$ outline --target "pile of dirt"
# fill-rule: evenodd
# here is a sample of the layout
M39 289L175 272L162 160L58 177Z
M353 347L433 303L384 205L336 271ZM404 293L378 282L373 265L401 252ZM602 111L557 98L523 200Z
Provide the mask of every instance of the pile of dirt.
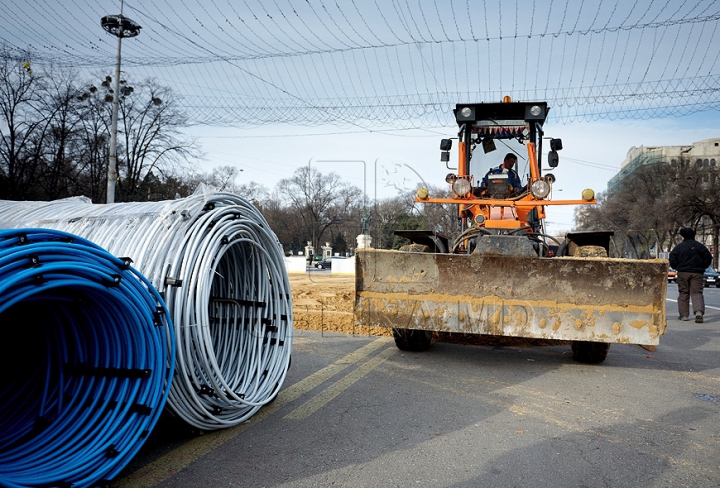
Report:
M391 328L356 325L353 313L355 282L354 276L310 273L306 274L289 274L293 301L294 329L336 332L349 334L377 336L392 336ZM566 344L570 342L538 339L443 333L436 331L433 335L433 341L469 345L503 346L514 347L544 346Z
M348 334L382 336L391 336L392 332L390 328L382 327L360 326L355 324L353 311L355 288L355 276L332 275L313 273L306 274L289 274L293 303L294 329L338 332Z

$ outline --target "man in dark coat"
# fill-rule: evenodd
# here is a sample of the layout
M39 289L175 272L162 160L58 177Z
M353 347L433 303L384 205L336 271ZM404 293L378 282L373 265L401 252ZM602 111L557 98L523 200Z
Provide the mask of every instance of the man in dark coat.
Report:
M689 321L689 302L691 296L696 323L702 323L705 310L703 291L703 279L705 270L712 263L712 255L704 245L695 240L695 230L691 228L682 228L680 234L684 240L671 251L669 258L670 267L674 268L677 272L677 282L679 294L678 300L679 320Z

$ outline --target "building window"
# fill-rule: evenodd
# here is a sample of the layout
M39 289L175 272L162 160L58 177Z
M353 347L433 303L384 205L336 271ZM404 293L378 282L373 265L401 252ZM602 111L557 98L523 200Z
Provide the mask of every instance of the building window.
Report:
M705 167L709 167L709 161L708 159L704 159L703 164Z
M697 159L696 162L696 166L698 167L702 167L703 163L701 159Z
M711 167L715 167L716 165L716 161L715 159L711 159L710 161L710 165Z

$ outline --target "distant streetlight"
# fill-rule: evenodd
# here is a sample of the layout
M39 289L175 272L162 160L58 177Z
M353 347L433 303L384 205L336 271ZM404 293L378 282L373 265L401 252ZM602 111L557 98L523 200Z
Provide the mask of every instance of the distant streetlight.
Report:
M141 26L122 14L124 2L121 2L121 15L112 15L106 16L101 19L101 25L108 33L118 38L112 106L111 133L107 182L107 203L114 203L115 199L115 189L117 177L117 134L119 91L120 68L121 62L121 44L122 38L128 37L136 37L140 32Z

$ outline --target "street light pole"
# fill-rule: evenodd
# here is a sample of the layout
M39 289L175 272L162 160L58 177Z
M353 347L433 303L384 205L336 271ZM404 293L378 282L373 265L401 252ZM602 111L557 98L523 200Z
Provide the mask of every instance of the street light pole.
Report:
M119 94L119 86L121 59L121 46L123 37L135 37L140 33L141 26L136 23L122 14L124 2L121 2L121 15L112 15L106 16L101 19L101 25L107 32L118 37L115 71L115 76L113 86L113 94L110 144L107 183L107 203L114 203L115 199L115 189L117 178L117 132L118 116Z

